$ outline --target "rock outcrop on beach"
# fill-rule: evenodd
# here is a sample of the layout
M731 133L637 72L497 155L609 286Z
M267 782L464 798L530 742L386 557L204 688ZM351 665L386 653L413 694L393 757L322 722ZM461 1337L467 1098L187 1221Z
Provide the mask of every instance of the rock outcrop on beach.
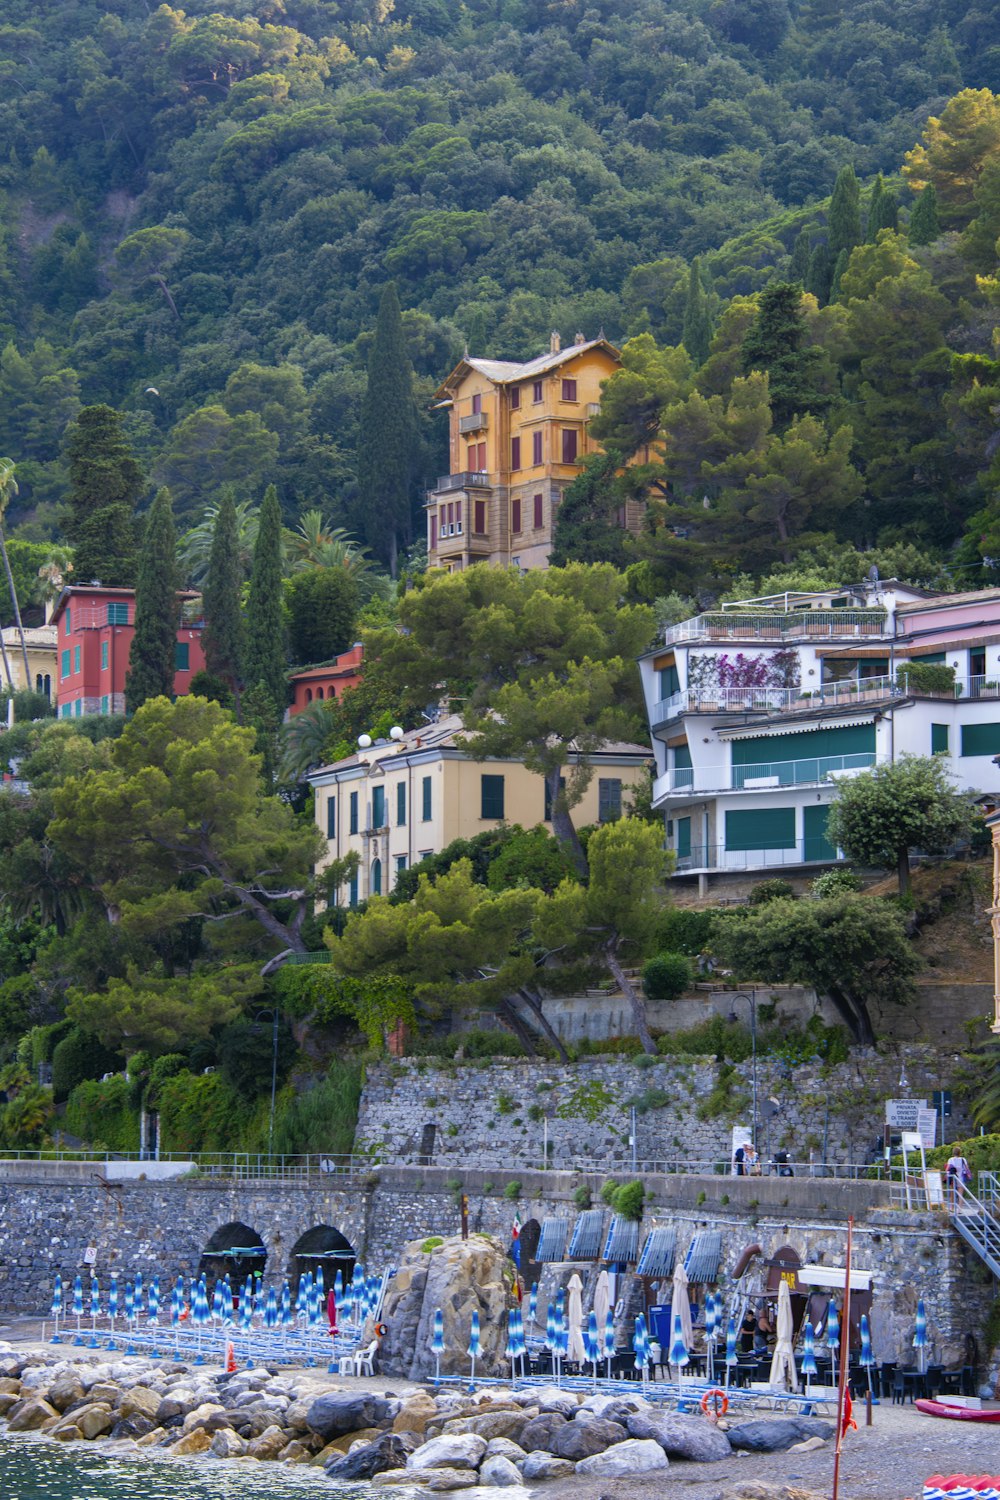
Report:
M426 1250L427 1241L414 1241L406 1246L387 1289L382 1314L387 1330L380 1351L381 1368L388 1374L416 1380L434 1377L437 1364L432 1349L434 1313L442 1311L444 1348L438 1365L442 1376L466 1375L469 1367L468 1346L472 1311L479 1312L481 1352L478 1367L483 1376L501 1372L506 1341L511 1265L504 1247L485 1235L472 1235L467 1241L455 1235Z

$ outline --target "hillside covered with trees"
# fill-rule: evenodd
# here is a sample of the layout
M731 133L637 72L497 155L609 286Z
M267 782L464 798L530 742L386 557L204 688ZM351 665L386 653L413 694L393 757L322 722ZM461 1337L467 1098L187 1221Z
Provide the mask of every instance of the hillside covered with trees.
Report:
M227 481L252 502L274 481L286 521L314 507L372 543L357 505L358 427L375 315L387 279L397 282L419 410L411 490L441 467L443 430L425 400L463 348L509 358L534 354L551 330L604 332L617 341L647 330L660 345L685 340L697 365L717 324L726 347L701 387L728 395L726 352L747 322L745 304L723 305L779 276L802 280L824 299L853 225L827 223L826 201L845 162L863 182L862 228L876 174L897 174L925 125L959 89L1000 86L1000 58L988 9L936 0L909 5L733 0L548 5L447 0L306 0L257 9L198 0L183 10L82 2L45 9L10 0L0 30L5 158L0 173L0 449L17 461L20 492L11 514L26 541L58 535L66 480L65 427L79 405L106 403L125 412L128 441L154 487L169 485L181 529L197 521ZM962 337L943 344L981 275L993 273L991 194L977 204L944 202L941 226L958 229L987 213L971 260L950 240L914 268L906 248L887 250L902 299L914 294L931 407L953 383L947 350L978 359L991 354L983 313L964 314ZM813 320L820 418L838 419L834 395L860 400L886 366L911 368L915 350L858 348L854 317ZM836 531L860 542L897 523L891 495L875 518L844 517L857 481L834 473L828 507ZM945 506L924 529L937 545L961 533L977 459L965 450ZM932 493L955 448L975 447L981 433L963 417L921 468L921 492ZM853 424L856 444L879 442L869 429L897 413L892 391ZM880 267L867 264L842 295L866 298ZM705 308L692 308L691 266L697 257ZM992 145L995 130L966 121L971 139ZM895 226L895 202L883 202L876 218ZM827 457L823 436L810 429L800 436ZM915 197L897 179L905 219ZM827 463L834 470L849 447L843 438Z

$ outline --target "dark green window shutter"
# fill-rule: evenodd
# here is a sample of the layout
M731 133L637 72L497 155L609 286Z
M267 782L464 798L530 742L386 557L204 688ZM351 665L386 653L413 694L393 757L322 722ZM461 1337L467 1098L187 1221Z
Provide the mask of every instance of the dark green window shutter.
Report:
M689 858L691 853L691 817L676 819L677 836L676 841L676 851L678 859Z
M352 834L357 834L359 830L359 794L356 790L350 793L349 810L349 832Z
M504 819L504 775L485 775L481 776L481 818L485 820Z
M328 839L335 839L336 835L336 796L332 795L328 798L327 805L327 826L326 830Z
M406 800L406 783L401 781L397 784L396 791L396 818L397 826L405 826L407 817Z
M826 828L829 811L829 805L808 805L804 808L803 831L804 839L803 856L805 860L832 860L836 858L836 849L829 841L826 835Z
M190 648L188 643L184 642L177 642L175 645L175 671L186 672L189 670L190 662Z
M931 755L949 752L949 725L932 723L931 728Z
M422 778L421 788L422 796L422 821L430 821L432 818L432 779L429 775Z
M796 843L795 834L795 809L790 807L740 811L728 811L725 815L725 843L727 851L794 849Z
M679 677L675 664L659 670L659 693L660 701L667 700L679 691Z
M375 786L372 792L372 827L377 830L385 825L385 788L381 786Z
M1000 723L965 724L961 728L961 756L992 756L1000 754Z

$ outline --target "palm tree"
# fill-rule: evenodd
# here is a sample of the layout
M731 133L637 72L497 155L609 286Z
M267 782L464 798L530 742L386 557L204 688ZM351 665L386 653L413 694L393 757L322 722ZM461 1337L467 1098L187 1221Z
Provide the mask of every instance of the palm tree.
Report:
M2 521L10 500L19 493L15 477L15 463L8 458L0 458L0 549L7 578L16 624L20 638L25 674L25 688L30 691L31 685L31 678L23 626L14 581L7 550ZM5 649L3 655L9 683L14 688Z
M297 781L313 768L323 763L325 750L332 732L331 703L321 701L313 703L289 719L281 730L281 757L279 769L280 778L285 781Z
M359 600L363 603L383 592L383 575L379 574L367 549L343 528L330 526L318 508L303 512L296 530L285 532L286 554L289 560L288 572L295 573L311 568L342 568L352 576L357 584Z
M219 503L207 507L202 521L183 535L178 543L178 558L181 570L193 586L200 587L207 576L215 527L219 511ZM238 553L244 578L249 578L259 522L259 511L251 501L238 501L235 505Z

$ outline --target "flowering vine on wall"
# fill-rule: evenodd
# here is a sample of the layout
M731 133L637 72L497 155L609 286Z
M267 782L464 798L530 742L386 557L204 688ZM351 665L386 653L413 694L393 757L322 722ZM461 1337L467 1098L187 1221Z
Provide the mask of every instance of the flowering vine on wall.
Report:
M692 655L689 660L688 676L689 686L703 694L714 690L723 691L760 688L795 688L800 685L801 673L798 653L794 649L786 648L779 651L749 655L742 652Z

